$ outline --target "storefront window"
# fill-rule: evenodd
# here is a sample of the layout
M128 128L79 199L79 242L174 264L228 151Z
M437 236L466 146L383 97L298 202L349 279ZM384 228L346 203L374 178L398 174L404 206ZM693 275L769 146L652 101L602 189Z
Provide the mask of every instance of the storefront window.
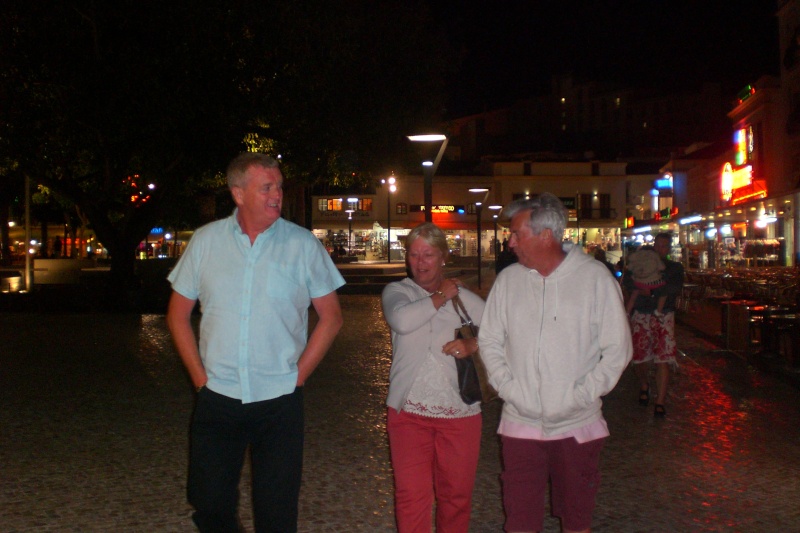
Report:
M333 199L318 199L318 209L323 212L328 211L342 211L343 207L343 202L341 198L337 198Z

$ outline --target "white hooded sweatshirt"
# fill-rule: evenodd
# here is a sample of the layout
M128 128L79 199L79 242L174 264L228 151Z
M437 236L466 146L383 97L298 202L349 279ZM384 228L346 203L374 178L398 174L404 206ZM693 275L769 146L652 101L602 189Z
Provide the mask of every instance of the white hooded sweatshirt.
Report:
M565 244L566 257L556 269L546 277L520 264L509 266L500 273L489 295L482 319L479 337L481 354L490 376L490 382L504 401L503 419L540 428L546 437L586 426L602 418L601 397L613 389L632 356L631 335L619 285L603 264L588 256L578 247Z

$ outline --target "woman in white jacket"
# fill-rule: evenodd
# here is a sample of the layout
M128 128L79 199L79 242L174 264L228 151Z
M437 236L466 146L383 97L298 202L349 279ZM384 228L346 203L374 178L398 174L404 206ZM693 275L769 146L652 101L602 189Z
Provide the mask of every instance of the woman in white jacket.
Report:
M456 330L462 323L451 300L459 297L476 325L480 323L484 305L483 299L462 287L459 280L445 278L443 267L449 254L445 234L433 224L425 223L412 230L406 239L407 261L412 277L387 285L382 294L383 313L392 331L393 359L390 374L387 427L395 482L395 512L398 529L401 533L431 531L431 514L435 494L436 500L436 530L442 532L467 532L481 437L481 412L479 403L468 405L461 399L458 388L455 360L477 352L477 339L454 339Z

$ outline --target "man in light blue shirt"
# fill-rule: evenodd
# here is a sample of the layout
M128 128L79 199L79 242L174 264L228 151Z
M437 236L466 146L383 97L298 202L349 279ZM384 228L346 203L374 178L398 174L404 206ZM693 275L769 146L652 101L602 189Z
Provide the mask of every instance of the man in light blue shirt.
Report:
M254 520L257 531L295 532L302 466L303 426L302 386L329 349L343 322L336 289L345 283L323 246L310 232L281 218L283 177L275 160L263 154L242 153L232 161L227 170L228 184L237 208L231 216L199 228L169 278L173 289L166 318L178 352L198 393L192 421L188 489L189 502L195 507L194 521L200 531L238 531L238 484L247 446L251 447ZM192 328L191 314L198 299L202 310L199 343ZM309 336L308 332L308 307L312 304L320 319Z

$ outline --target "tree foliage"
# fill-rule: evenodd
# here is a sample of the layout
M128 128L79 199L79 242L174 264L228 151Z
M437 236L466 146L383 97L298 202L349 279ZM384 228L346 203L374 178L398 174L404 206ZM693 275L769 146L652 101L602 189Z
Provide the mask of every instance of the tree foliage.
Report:
M5 3L0 25L0 97L4 102L0 123L0 173L6 182L27 175L78 205L112 256L112 273L119 283L132 278L134 249L152 227L165 218L196 224L194 197L220 189L225 163L246 148L281 155L287 182L303 186L327 183L352 187L401 163L405 134L438 121L450 53L432 29L421 2L299 0L294 2L187 0L160 2L135 0L38 2L11 0Z

